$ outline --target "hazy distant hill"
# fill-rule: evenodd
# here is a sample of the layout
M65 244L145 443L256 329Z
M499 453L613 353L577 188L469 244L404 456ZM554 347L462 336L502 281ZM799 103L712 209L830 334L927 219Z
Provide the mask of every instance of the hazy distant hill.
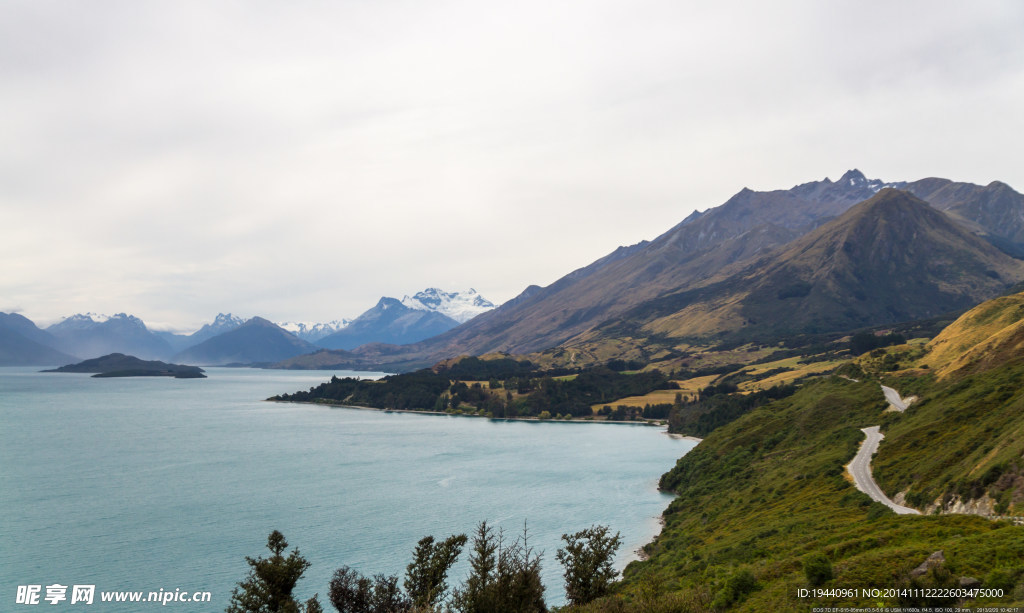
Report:
M245 320L230 313L219 313L211 323L205 324L198 330L190 334L180 334L169 332L154 332L160 337L167 341L175 353L179 353L208 339L232 330L242 325Z
M269 321L259 317L254 317L240 326L206 340L176 355L175 361L207 365L239 363L253 363L276 362L298 355L317 351L317 347L300 339Z
M179 352L194 344L189 335L176 333L169 331L154 330L153 334L167 342L173 352Z
M237 328L244 324L246 320L230 313L219 313L212 322L204 325L197 331L189 335L166 333L157 333L169 341L174 348L176 352L181 352L204 341ZM279 327L305 341L312 343L341 329L348 325L349 321L344 319L323 323L292 322L274 323Z
M49 333L37 327L36 324L27 318L17 313L0 313L0 328L7 329L17 333L34 342L51 347L58 341L55 337Z
M124 313L120 313L108 318L91 314L84 315L80 314L69 317L47 328L47 331L57 339L57 348L67 353L88 358L115 353L125 353L149 359L165 358L173 352L171 345L165 340L147 329L141 319Z
M33 365L53 365L70 363L78 359L54 348L58 340L39 328L30 320L19 314L0 313L0 366Z
M213 322L202 326L199 330L188 336L189 342L189 346L193 346L216 336L235 329L244 324L245 320L230 313L219 313L215 318Z

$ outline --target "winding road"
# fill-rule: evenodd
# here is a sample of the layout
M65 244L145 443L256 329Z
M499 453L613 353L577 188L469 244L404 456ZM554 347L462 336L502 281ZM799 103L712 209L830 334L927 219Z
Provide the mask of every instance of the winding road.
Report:
M889 499L873 479L870 463L871 458L876 452L880 442L884 437L880 430L880 425L861 429L866 437L856 455L846 467L853 479L857 489L868 495L871 499L884 504L898 514L922 514L918 510L899 505ZM898 397L894 389L882 387L886 390L891 390ZM888 391L885 396L889 397Z
M886 399L892 408L899 412L903 412L908 408L908 404L902 399L900 395L895 389L882 385L881 387Z

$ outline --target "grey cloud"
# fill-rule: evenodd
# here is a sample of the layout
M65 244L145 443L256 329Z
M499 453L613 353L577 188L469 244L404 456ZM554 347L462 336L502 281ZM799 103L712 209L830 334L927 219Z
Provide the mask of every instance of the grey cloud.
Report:
M0 215L0 258L24 263L7 271L0 292L31 316L52 317L77 311L132 311L147 320L200 323L222 309L290 320L352 318L383 295L403 295L433 284L476 288L495 302L511 298L528 284L551 282L621 245L653 237L696 209L717 205L743 186L772 190L856 167L887 180L937 175L984 183L997 179L1024 188L1015 153L1024 83L1024 9L1017 3L828 3L528 2L499 6L468 2L297 2L62 3L6 2L0 10Z

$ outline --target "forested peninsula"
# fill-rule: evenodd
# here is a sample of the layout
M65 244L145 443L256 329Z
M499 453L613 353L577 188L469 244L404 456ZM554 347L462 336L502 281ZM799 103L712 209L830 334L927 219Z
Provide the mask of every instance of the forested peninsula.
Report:
M507 358L492 360L467 357L455 362L409 373L392 375L376 380L336 377L309 390L274 396L267 400L345 405L392 410L427 411L505 418L607 419L621 421L668 418L672 406L671 402L638 407L612 404L615 400L632 396L642 396L658 390L679 390L669 375L657 370L639 372L626 370L631 364L619 360L607 366L582 369L540 369L530 361Z

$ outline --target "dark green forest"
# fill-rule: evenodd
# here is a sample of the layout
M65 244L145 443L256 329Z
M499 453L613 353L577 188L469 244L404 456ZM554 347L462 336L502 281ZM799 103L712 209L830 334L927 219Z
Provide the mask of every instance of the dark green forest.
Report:
M499 418L552 416L592 417L591 405L613 402L623 397L646 394L655 390L677 388L668 376L658 370L628 374L605 367L596 367L568 374L549 371L535 371L527 361L499 360L497 365L473 358L437 372L431 369L388 376L378 380L333 377L328 381L309 390L275 396L268 400L352 405L394 410L418 410L474 413ZM633 412L623 418L638 418ZM464 362L470 362L464 367L459 366Z

